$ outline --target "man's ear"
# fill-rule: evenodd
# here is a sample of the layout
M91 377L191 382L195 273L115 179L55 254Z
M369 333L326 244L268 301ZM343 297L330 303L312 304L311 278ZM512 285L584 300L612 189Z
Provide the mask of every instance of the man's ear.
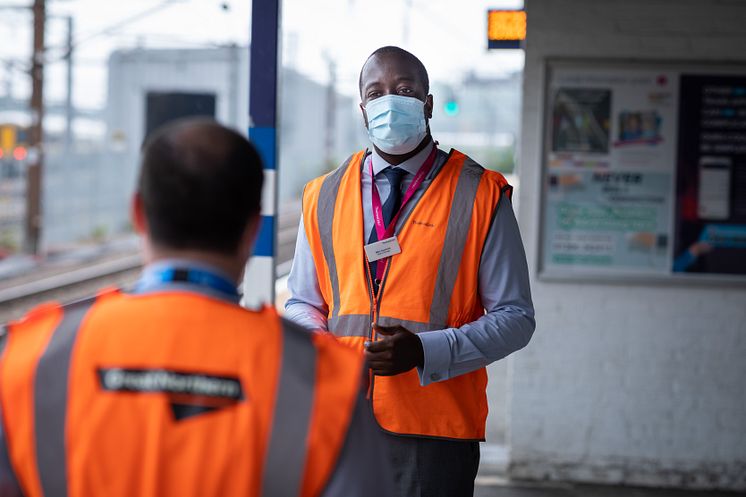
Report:
M367 114L364 106L362 102L359 105L364 121L364 124L367 130L368 127L368 123Z
M432 119L433 107L433 98L432 94L429 94L426 98L425 104L424 106L425 116L428 120Z
M130 208L131 221L136 233L142 236L148 233L148 224L143 202L142 198L139 192L135 192L132 197Z

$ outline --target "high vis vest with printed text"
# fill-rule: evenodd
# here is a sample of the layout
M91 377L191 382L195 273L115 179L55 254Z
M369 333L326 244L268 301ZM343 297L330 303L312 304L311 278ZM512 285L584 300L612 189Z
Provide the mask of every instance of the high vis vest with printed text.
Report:
M90 300L63 307L55 304L41 306L7 328L0 357L0 465L6 458L24 497L227 496L320 496L336 465L360 390L361 357L323 334L311 333L279 318L271 307L257 312L199 294L183 292L155 292L136 296L109 290Z

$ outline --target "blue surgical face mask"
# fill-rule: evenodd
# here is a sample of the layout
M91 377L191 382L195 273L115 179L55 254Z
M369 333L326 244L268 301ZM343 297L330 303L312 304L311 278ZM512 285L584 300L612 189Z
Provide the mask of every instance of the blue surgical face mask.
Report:
M387 154L396 155L402 155L413 151L426 136L427 129L424 111L424 102L416 98L397 95L387 95L370 101L365 108L368 122L368 134L371 141L376 147Z

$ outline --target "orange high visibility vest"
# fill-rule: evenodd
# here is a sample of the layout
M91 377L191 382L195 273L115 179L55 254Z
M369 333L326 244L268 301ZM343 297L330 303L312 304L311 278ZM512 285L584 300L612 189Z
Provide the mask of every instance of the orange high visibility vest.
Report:
M272 496L319 496L332 474L345 439L360 386L361 357L330 337L306 331L278 317L272 307L256 312L198 294L172 291L129 296L115 291L101 294L95 299L65 307L53 304L37 308L20 321L10 325L0 348L0 407L5 443L0 449L0 465L5 452L25 497L55 497Z
M364 231L362 207L361 176L366 153L361 151L351 157L338 169L309 183L303 191L303 221L316 268L321 292L328 306L328 329L342 340L362 352L364 341L372 339L372 322L387 326L400 325L415 333L461 326L477 319L485 313L478 293L478 270L483 247L502 194L513 191L501 174L486 170L460 152L452 150L446 162L434 178L424 183L425 191L416 205L406 206L401 227L396 234L403 252L390 258L383 275L378 296L373 295L363 247L367 236ZM460 439L483 440L487 413L486 388L487 380L486 369L482 369L422 387L415 369L393 377L373 377L372 401L375 417L382 428L391 433Z

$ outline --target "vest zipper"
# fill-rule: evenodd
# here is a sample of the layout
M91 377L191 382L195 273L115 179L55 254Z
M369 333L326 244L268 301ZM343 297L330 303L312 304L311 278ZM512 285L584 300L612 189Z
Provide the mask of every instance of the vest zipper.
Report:
M368 288L370 306L369 309L370 325L368 331L368 341L373 341L373 330L376 317L376 297L374 293L374 289L369 265L365 256L364 255L365 262L366 280ZM371 410L372 408L373 388L374 376L371 370L368 370L368 387L366 393L366 398L371 401Z
M376 295L373 291L374 287L373 286L372 278L370 274L369 266L366 262L366 272L368 276L369 291L371 298L371 326L369 332L370 339L372 342L374 336L373 332L374 326L380 316L380 305L386 279L388 275L390 266L392 262L392 258L389 258L385 266L384 273L380 283L378 292ZM371 402L371 408L373 411L373 393L375 380L375 376L371 371L369 374L369 385L367 393L367 397Z
M381 283L380 283L376 301L376 318L380 317L380 307L385 284L392 262L393 256L388 258L385 266L384 273L381 279Z

